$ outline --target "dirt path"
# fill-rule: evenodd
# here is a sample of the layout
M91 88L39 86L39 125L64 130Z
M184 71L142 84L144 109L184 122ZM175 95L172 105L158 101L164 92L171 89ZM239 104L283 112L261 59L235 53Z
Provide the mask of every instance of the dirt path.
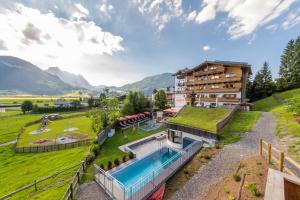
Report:
M172 200L184 200L188 199L191 200L195 199L199 200L203 199L204 194L207 192L210 186L218 182L229 173L233 170L237 163L243 159L258 153L258 142L260 137L267 141L280 148L282 148L279 144L277 139L275 136L275 117L270 113L262 113L261 117L254 126L251 132L247 133L240 141L234 144L225 146L220 153L213 158L208 164L199 169L198 173L191 178L185 185L170 198Z

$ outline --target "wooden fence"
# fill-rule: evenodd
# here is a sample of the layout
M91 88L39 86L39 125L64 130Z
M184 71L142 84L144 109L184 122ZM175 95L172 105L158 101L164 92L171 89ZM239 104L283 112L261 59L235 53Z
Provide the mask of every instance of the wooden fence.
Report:
M78 147L81 146L91 144L92 140L93 139L86 139L84 140L80 140L75 142L62 144L57 144L49 145L37 146L23 147L19 147L15 146L15 151L19 153L28 153L45 152L52 151L61 150Z
M66 191L61 199L62 200L67 200L71 199L71 200L75 199L75 195L77 190L79 187L80 181L86 169L87 165L87 157L82 163L72 180L70 185Z
M106 128L99 133L98 133L97 137L99 146L100 144L101 146L108 137L108 133L109 133L111 129L112 128L108 127Z
M237 111L240 109L240 105L235 105L237 106L234 106L230 113L223 119L222 120L218 122L216 126L217 126L217 133L219 133L223 127L225 127L227 123L228 123L235 113Z
M279 171L288 173L289 174L300 177L300 164L295 161L291 158L285 155L285 153L274 147L272 147L272 144L265 141L266 140L260 139L259 142L259 155L263 157L266 157L268 164L274 163L273 164L277 167Z
M35 188L35 191L37 191L38 185L39 184L43 183L44 181L49 180L49 179L59 175L60 174L78 166L79 165L73 165L75 166L68 167L64 169L50 175L39 180L36 180L32 183L27 185L12 192L1 197L0 196L0 200L8 199L9 198L23 191L24 191L33 187ZM82 166L84 164L81 164L81 168Z

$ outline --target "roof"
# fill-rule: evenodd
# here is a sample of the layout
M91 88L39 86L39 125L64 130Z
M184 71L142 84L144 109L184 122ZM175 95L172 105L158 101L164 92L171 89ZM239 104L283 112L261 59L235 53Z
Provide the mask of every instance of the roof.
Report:
M53 104L71 104L73 102L68 100L66 101L57 101Z
M186 67L183 69L178 70L175 74L174 72L173 76L175 76L180 74L184 74L189 71L190 71L190 69Z

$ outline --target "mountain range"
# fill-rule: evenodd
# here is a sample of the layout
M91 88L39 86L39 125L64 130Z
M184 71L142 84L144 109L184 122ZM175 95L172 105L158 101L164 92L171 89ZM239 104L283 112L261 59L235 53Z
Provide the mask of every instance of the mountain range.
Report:
M0 56L0 92L5 91L8 93L12 93L12 91L18 91L24 93L38 95L61 95L76 90L87 90L95 94L107 87L112 93L124 93L131 90L144 92L145 96L150 96L153 90L153 89L169 87L174 85L174 79L171 73L165 73L147 77L139 81L121 86L122 87L100 85L98 86L92 86L82 75L78 75L62 70L58 67L50 67L46 70L43 70L29 62L16 57L8 56Z

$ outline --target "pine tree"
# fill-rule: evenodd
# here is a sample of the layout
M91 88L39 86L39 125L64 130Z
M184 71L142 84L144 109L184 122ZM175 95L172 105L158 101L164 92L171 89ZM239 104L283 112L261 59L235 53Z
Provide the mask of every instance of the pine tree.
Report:
M272 75L271 71L267 62L266 61L263 65L263 66L260 71L259 70L255 76L252 87L252 93L251 95L252 99L258 99L266 97L272 95L273 92L275 88L275 85L272 79Z

